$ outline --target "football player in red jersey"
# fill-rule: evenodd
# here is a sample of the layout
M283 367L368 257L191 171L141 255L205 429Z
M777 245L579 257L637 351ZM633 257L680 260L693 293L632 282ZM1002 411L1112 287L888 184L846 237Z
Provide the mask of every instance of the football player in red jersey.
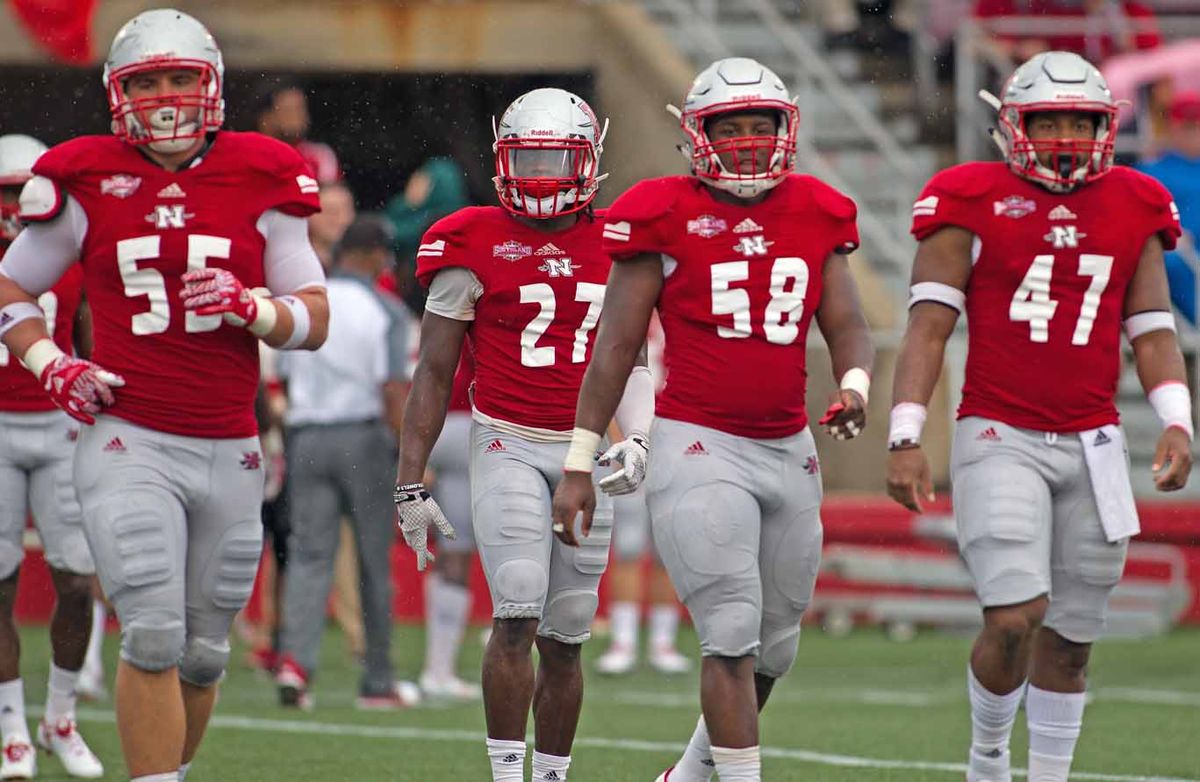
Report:
M76 688L91 629L91 578L94 568L83 529L82 513L73 487L71 462L79 424L58 409L35 380L0 344L0 495L6 499L0 505L0 587L0 736L3 740L0 779L30 779L36 772L36 759L25 718L23 683L19 673L20 647L13 616L27 513L31 509L58 597L50 623L52 654L46 711L38 730L38 742L60 757L70 775L95 778L103 775L103 767L78 733L75 723ZM25 135L0 135L0 259L21 230L18 216L19 192L32 175L33 162L47 149L40 141ZM55 286L38 297L37 304L45 314L48 332L62 351L74 352L74 328L80 311L82 271L74 264Z
M175 780L185 774L205 729L228 656L230 623L251 592L261 550L263 473L253 405L258 379L258 341L286 349L318 347L328 329L323 272L307 238L306 217L317 210L316 184L295 150L257 134L223 132L222 54L202 24L175 10L151 10L132 18L116 35L104 71L115 135L81 137L52 148L39 159L21 195L22 218L29 223L0 264L0 336L62 408L84 423L76 448L74 476L88 540L100 579L122 625L122 646L116 686L118 728L129 773L142 782ZM96 331L92 361L73 357L51 341L37 301L79 258Z
M1151 178L1112 162L1118 109L1100 72L1075 53L1049 52L1027 61L1010 77L1000 100L997 139L1006 162L965 163L933 176L913 209L913 233L920 242L912 275L909 324L896 369L887 479L890 496L913 511L932 493L928 463L919 442L926 407L942 366L944 346L961 312L969 317L969 348L950 470L959 545L983 606L984 626L971 652L968 679L973 728L967 779L971 782L1010 782L1009 736L1023 694L1029 729L1029 779L1066 781L1082 721L1089 651L1103 630L1108 597L1122 573L1129 538L1139 531L1115 396L1119 379L1121 329L1132 344L1139 377L1164 425L1154 462L1156 488L1169 492L1185 485L1191 465L1192 411L1170 305L1163 255L1180 237L1179 216L1169 193Z
M550 502L571 437L573 410L604 300L610 262L601 249L602 216L590 208L602 176L598 173L604 130L587 103L565 90L548 88L529 91L510 105L496 125L496 185L502 207L468 207L442 219L427 230L417 255L417 277L429 289L420 347L401 438L396 499L404 538L417 553L419 569L428 563L427 532L432 526L452 538L452 526L421 483L432 448L442 428L463 341L468 337L476 368L472 386L471 483L474 534L493 600L494 629L484 654L482 682L493 780L524 780L525 732L531 702L535 721L534 779L565 780L582 700L581 644L587 640L598 601L597 589L607 562L612 523L611 501L602 502L591 537L580 547L566 546L551 535ZM618 423L631 440L643 441L654 406L648 370L629 383ZM632 471L638 469L643 447L627 440L613 447ZM604 487L619 491L624 472L607 477ZM536 677L530 660L534 643L540 654Z
M701 718L683 758L658 779L685 782L709 779L715 770L723 782L760 779L758 715L776 680L789 670L796 655L802 615L811 597L821 552L819 461L805 411L807 333L814 316L830 347L834 372L842 380L839 398L822 420L839 439L856 436L864 425L873 347L845 255L858 246L855 203L813 177L793 173L798 110L777 76L752 59L719 60L698 75L680 113L692 174L644 181L620 197L607 214L603 248L613 259L607 310L579 398L574 437L554 504L554 521L572 543L576 514L582 510L585 536L594 511L590 456L611 416L656 306L665 335L666 387L659 396L646 488L655 541L674 585L693 618L702 645Z

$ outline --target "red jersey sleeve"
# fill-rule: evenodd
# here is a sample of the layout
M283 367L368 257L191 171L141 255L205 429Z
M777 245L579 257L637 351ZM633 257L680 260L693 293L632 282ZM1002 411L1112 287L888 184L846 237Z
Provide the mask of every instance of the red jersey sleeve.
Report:
M232 134L243 149L239 150L243 158L249 162L258 175L262 210L274 209L293 217L307 217L320 211L319 184L308 165L296 149L278 140L256 133Z
M834 188L812 177L807 177L811 182L814 201L830 219L832 240L837 253L849 254L859 247L860 241L857 225L857 205L853 200Z
M669 214L675 206L680 177L671 177L643 181L635 185L619 197L605 214L602 235L602 251L618 262L643 253L661 252L667 245L659 230L662 218Z
M1123 169L1133 176L1132 189L1144 206L1147 219L1146 236L1158 234L1165 250L1173 250L1182 234L1179 210L1171 194L1160 182L1149 176L1131 169Z
M923 240L944 227L955 226L979 235L981 220L987 216L982 210L980 198L990 189L989 170L978 165L969 163L941 171L931 178L913 205L911 234L918 240Z
M470 269L478 275L480 271L469 248L468 235L468 225L480 207L467 207L443 218L432 225L423 236L416 257L416 278L424 287L428 288L437 272L445 268L454 267L462 267Z

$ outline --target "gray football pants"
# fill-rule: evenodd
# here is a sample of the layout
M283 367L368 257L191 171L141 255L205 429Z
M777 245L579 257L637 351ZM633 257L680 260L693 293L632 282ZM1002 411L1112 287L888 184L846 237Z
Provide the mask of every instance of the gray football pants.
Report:
M301 426L288 431L288 494L292 531L288 549L289 561L283 611L282 646L309 674L316 669L342 516L350 518L358 549L366 650L362 695L387 694L394 683L390 655L392 624L391 548L397 534L392 493L395 461L393 436L381 421Z

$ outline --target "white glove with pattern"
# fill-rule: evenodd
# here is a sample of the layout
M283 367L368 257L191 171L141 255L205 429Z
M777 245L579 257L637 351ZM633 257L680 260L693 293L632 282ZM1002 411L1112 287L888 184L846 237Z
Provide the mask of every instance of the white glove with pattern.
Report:
M599 485L602 491L611 496L620 496L635 492L646 477L648 454L648 439L639 433L613 445L598 458L598 465L605 466L615 462L621 464L621 469L600 480Z
M449 539L456 539L456 534L452 526L436 502L422 483L395 486L394 501L398 512L400 529L407 545L417 554L417 569L422 572L435 558L428 548L428 532L431 526Z

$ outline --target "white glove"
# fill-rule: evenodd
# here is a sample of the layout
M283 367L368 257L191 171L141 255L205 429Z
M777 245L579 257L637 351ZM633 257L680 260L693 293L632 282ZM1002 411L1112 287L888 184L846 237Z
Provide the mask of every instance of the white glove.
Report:
M450 540L456 539L456 534L452 526L436 502L421 482L394 487L394 500L399 517L399 526L406 543L417 554L417 569L422 572L435 558L428 548L428 531L431 526Z
M611 496L618 496L630 494L636 491L646 476L648 453L648 439L642 435L634 435L613 445L599 457L598 464L604 467L616 461L621 465L621 469L598 481L602 491Z

